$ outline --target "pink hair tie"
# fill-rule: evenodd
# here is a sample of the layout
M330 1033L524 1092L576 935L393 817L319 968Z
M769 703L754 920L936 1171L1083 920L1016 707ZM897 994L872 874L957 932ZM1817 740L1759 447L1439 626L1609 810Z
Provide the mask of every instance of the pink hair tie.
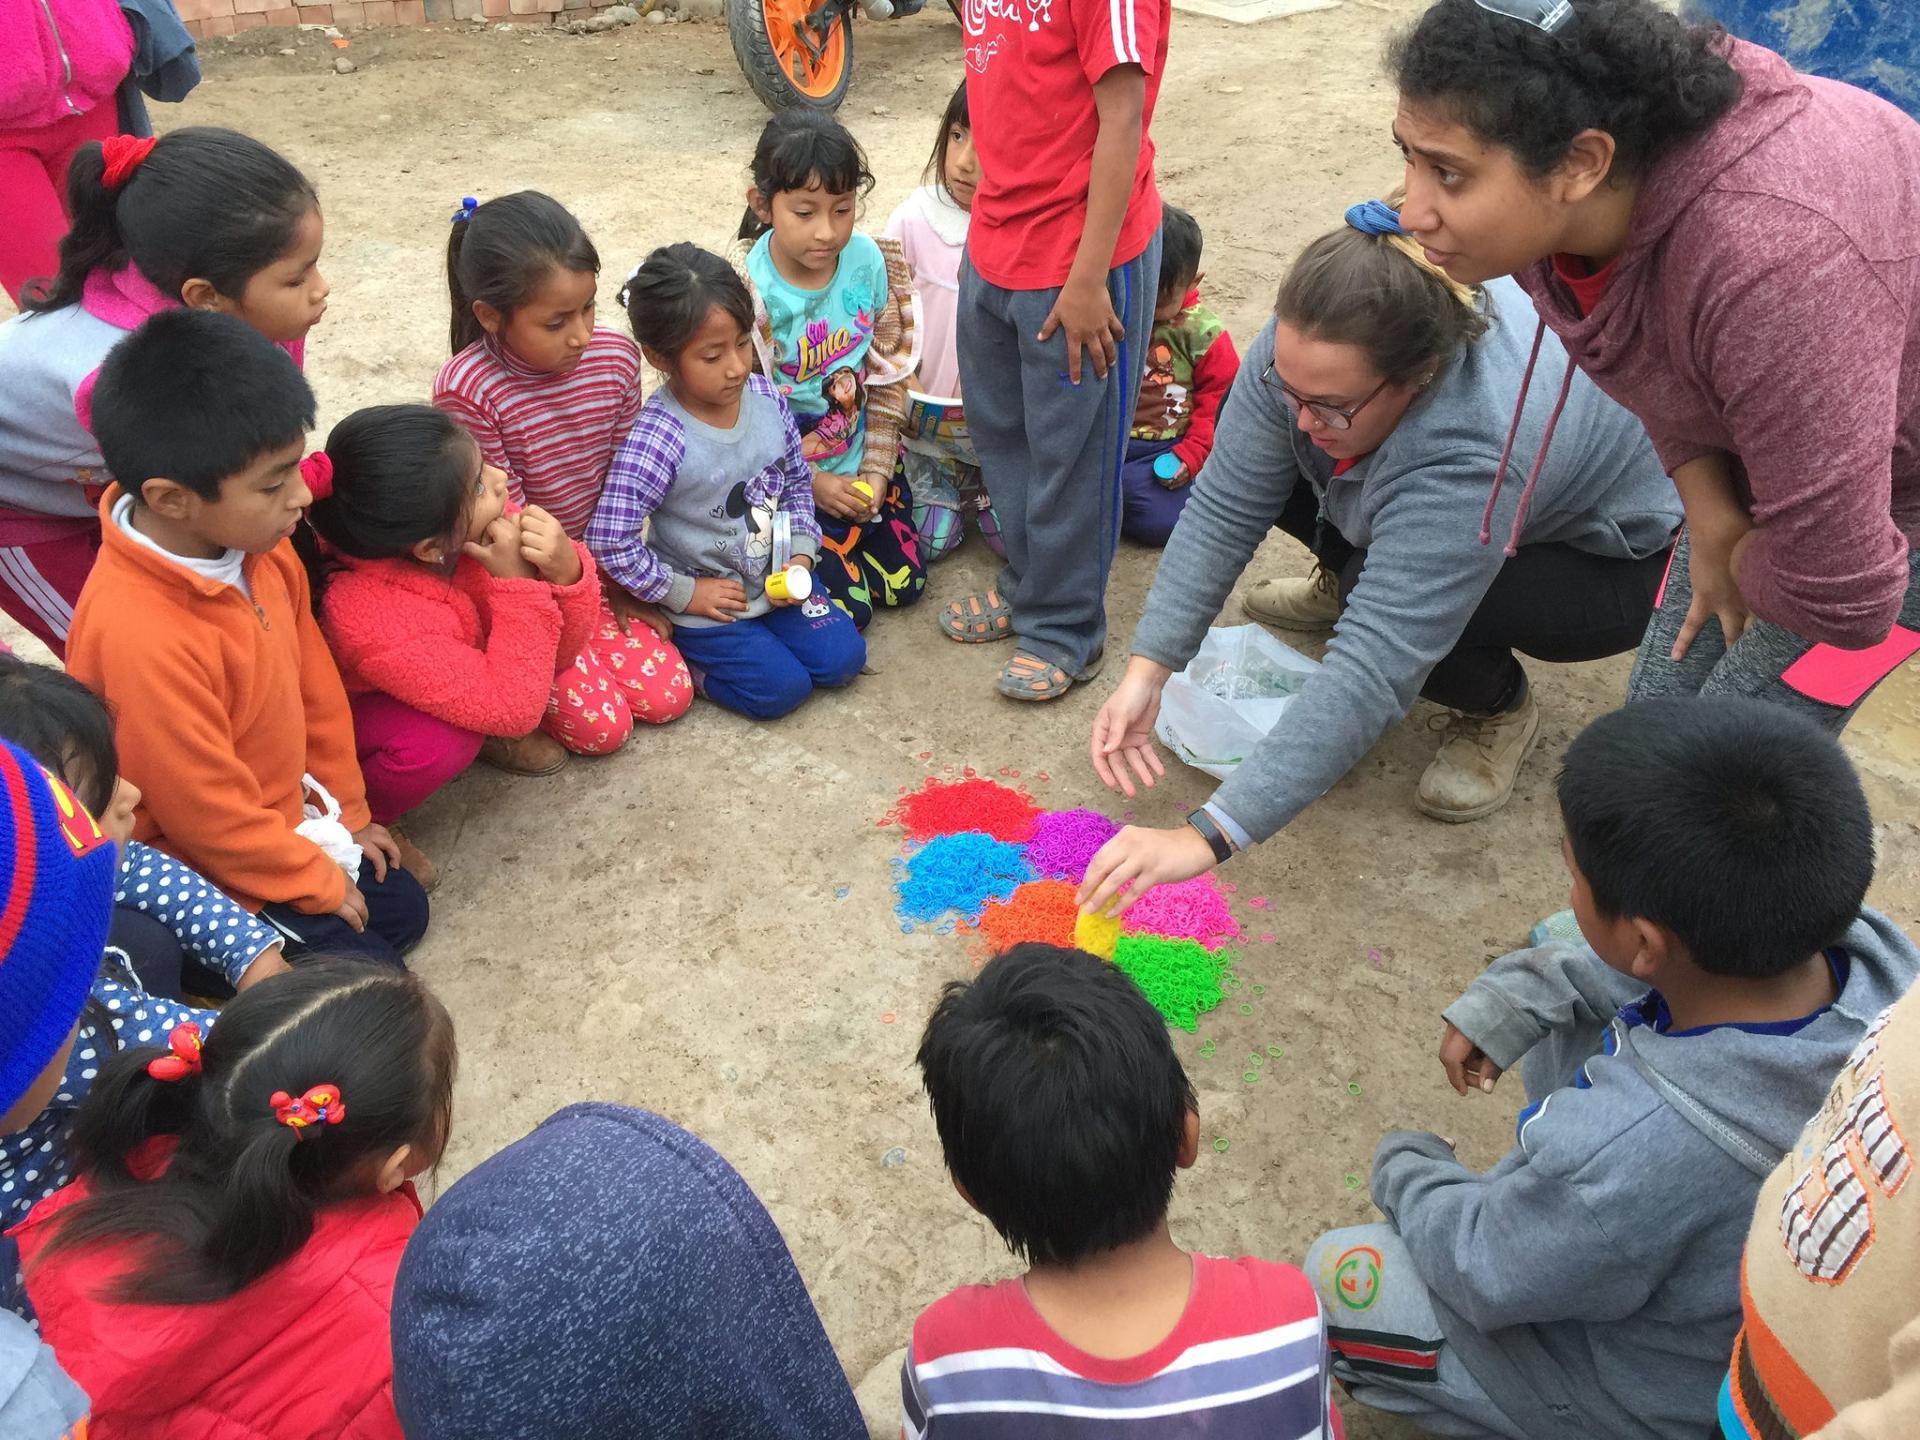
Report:
M299 471L314 501L326 499L332 494L334 469L330 457L324 452L313 452L300 461Z
M101 141L103 163L102 186L110 192L119 190L146 159L157 142L156 137L138 137L120 134L111 136Z

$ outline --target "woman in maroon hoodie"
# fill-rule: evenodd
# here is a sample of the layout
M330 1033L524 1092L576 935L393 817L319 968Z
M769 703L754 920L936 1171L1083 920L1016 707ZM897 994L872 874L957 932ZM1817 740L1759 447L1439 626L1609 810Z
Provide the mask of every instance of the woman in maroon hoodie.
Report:
M1402 219L1436 263L1467 284L1513 273L1579 367L1643 422L1679 490L1689 518L1664 595L1636 662L1629 695L1737 692L1795 705L1837 731L1872 687L1920 646L1920 597L1913 540L1920 539L1920 124L1866 91L1798 73L1772 52L1678 20L1650 0L1439 0L1390 51L1401 97L1393 134L1408 163Z

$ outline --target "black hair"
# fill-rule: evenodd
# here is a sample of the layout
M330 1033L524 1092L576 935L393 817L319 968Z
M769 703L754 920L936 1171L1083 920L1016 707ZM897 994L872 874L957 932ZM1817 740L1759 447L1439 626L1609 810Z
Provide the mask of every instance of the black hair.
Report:
M242 321L225 313L177 309L155 313L112 349L100 369L91 401L92 428L107 468L137 504L145 503L140 489L148 479L164 476L209 501L218 500L222 482L273 450L299 442L315 422L313 393L289 354Z
M1779 976L1839 940L1858 914L1874 874L1873 825L1860 781L1835 738L1795 712L1760 700L1686 697L1642 700L1595 720L1569 747L1558 782L1558 799L1572 856L1602 916L1649 920L1671 931L1701 970L1755 981Z
M44 768L63 778L73 790L78 801L97 817L110 801L120 771L112 718L104 702L82 683L55 666L30 663L13 654L0 651L0 737L28 752Z
M776 113L765 126L753 154L751 166L752 185L768 206L780 192L805 190L815 184L831 195L855 193L863 198L876 184L864 151L849 131L830 115L809 109L792 109ZM748 207L738 231L738 239L755 240L770 228Z
M1199 274L1202 256L1202 234L1197 222L1189 212L1170 204L1163 206L1162 231L1162 247L1158 291L1160 299L1165 299L1177 290L1184 294Z
M314 535L331 551L360 560L405 557L420 541L458 537L472 506L477 444L465 429L441 411L424 404L393 404L361 408L334 425L324 449L332 465L332 493L313 502L293 541L309 573L311 595L317 611L326 576L325 559ZM450 547L454 560L461 553L456 545Z
M917 1055L949 1171L1015 1254L1034 1264L1067 1264L1145 1237L1166 1215L1194 1091L1173 1049L1163 1019L1124 972L1083 951L1027 942L988 962L973 980L949 982L928 1021Z
M637 343L668 361L673 361L717 306L750 334L755 324L753 302L744 280L725 259L690 243L682 242L654 250L628 280L619 295Z
M1662 154L1709 129L1738 100L1743 82L1728 60L1721 27L1689 24L1651 0L1571 0L1572 18L1557 35L1483 8L1472 0L1439 0L1389 46L1388 63L1403 99L1438 107L1484 142L1511 150L1524 172L1537 179L1556 169L1576 134L1589 129L1605 132L1615 141L1614 176L1639 176Z
M156 1046L131 1047L104 1065L76 1115L71 1140L77 1175L89 1178L94 1192L62 1213L37 1266L62 1251L133 1242L133 1264L101 1298L123 1304L196 1304L227 1298L260 1278L304 1247L323 1206L368 1193L373 1168L404 1144L431 1163L443 1152L450 1129L456 1046L451 1018L423 981L408 972L355 959L315 959L238 994L204 1037L201 1072L170 1081L152 1078L147 1064L169 1052ZM336 1089L345 1118L296 1130L277 1119L272 1096L302 1097L319 1085ZM158 1178L138 1180L130 1162L145 1143L162 1135L178 1139L169 1164Z
M506 316L529 300L554 269L597 275L601 266L597 250L577 219L554 198L532 190L503 195L465 211L451 224L447 247L447 271L451 305L450 343L454 354L479 340L485 332L473 310L474 301L485 303Z
M1417 244L1404 235L1373 235L1345 225L1310 242L1285 276L1276 298L1276 318L1311 338L1359 347L1375 372L1391 385L1412 383L1484 333L1488 325L1476 292L1452 279L1424 259Z
M117 190L103 186L104 159L99 141L84 143L74 154L67 173L68 232L59 243L57 275L49 282L33 281L22 295L23 310L51 310L78 302L87 276L99 269L115 270L129 263L171 300L178 301L186 281L203 278L222 295L238 300L251 277L287 253L305 216L318 207L317 192L309 180L275 151L246 135L222 128L194 126L168 132Z
M963 78L951 96L942 115L937 139L933 147L924 176L926 181L944 192L946 188L945 173L952 132L957 128L972 130L965 82Z

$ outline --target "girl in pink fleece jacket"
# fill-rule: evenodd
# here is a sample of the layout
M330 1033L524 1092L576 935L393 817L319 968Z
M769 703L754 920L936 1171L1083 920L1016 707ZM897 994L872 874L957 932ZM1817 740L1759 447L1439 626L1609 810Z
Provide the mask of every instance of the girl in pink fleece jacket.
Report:
M636 717L658 724L683 712L691 695L684 668L649 629L605 637L599 577L589 553L539 507L509 510L505 473L485 463L473 437L443 413L423 404L363 408L339 423L329 435L325 457L308 461L311 534L296 537L313 579L316 611L351 698L358 751L371 810L384 824L416 806L478 757L516 774L550 774L572 754L608 754L624 744Z
M117 133L116 91L131 66L134 38L116 0L0 0L0 196L6 196L7 222L0 226L0 285L17 304L26 281L50 276L59 240L69 227L62 203L69 162L79 146Z
M1837 731L1876 683L1920 647L1920 598L1914 541L1920 538L1920 122L1850 85L1799 74L1775 53L1675 19L1652 0L1439 0L1392 50L1401 98L1394 131L1407 163L1402 221L1452 277L1471 283L1513 273L1580 369L1642 421L1680 491L1689 520L1629 693L1746 693L1797 707Z

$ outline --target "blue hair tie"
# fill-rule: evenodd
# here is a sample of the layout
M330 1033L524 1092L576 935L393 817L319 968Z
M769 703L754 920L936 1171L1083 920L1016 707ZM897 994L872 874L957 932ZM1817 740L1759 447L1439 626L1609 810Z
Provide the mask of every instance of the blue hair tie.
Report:
M451 224L461 224L470 219L478 204L477 198L470 196L465 196L461 202L461 207L451 218Z
M1409 234L1401 224L1398 212L1381 200L1368 200L1346 208L1344 218L1348 225L1365 235Z

